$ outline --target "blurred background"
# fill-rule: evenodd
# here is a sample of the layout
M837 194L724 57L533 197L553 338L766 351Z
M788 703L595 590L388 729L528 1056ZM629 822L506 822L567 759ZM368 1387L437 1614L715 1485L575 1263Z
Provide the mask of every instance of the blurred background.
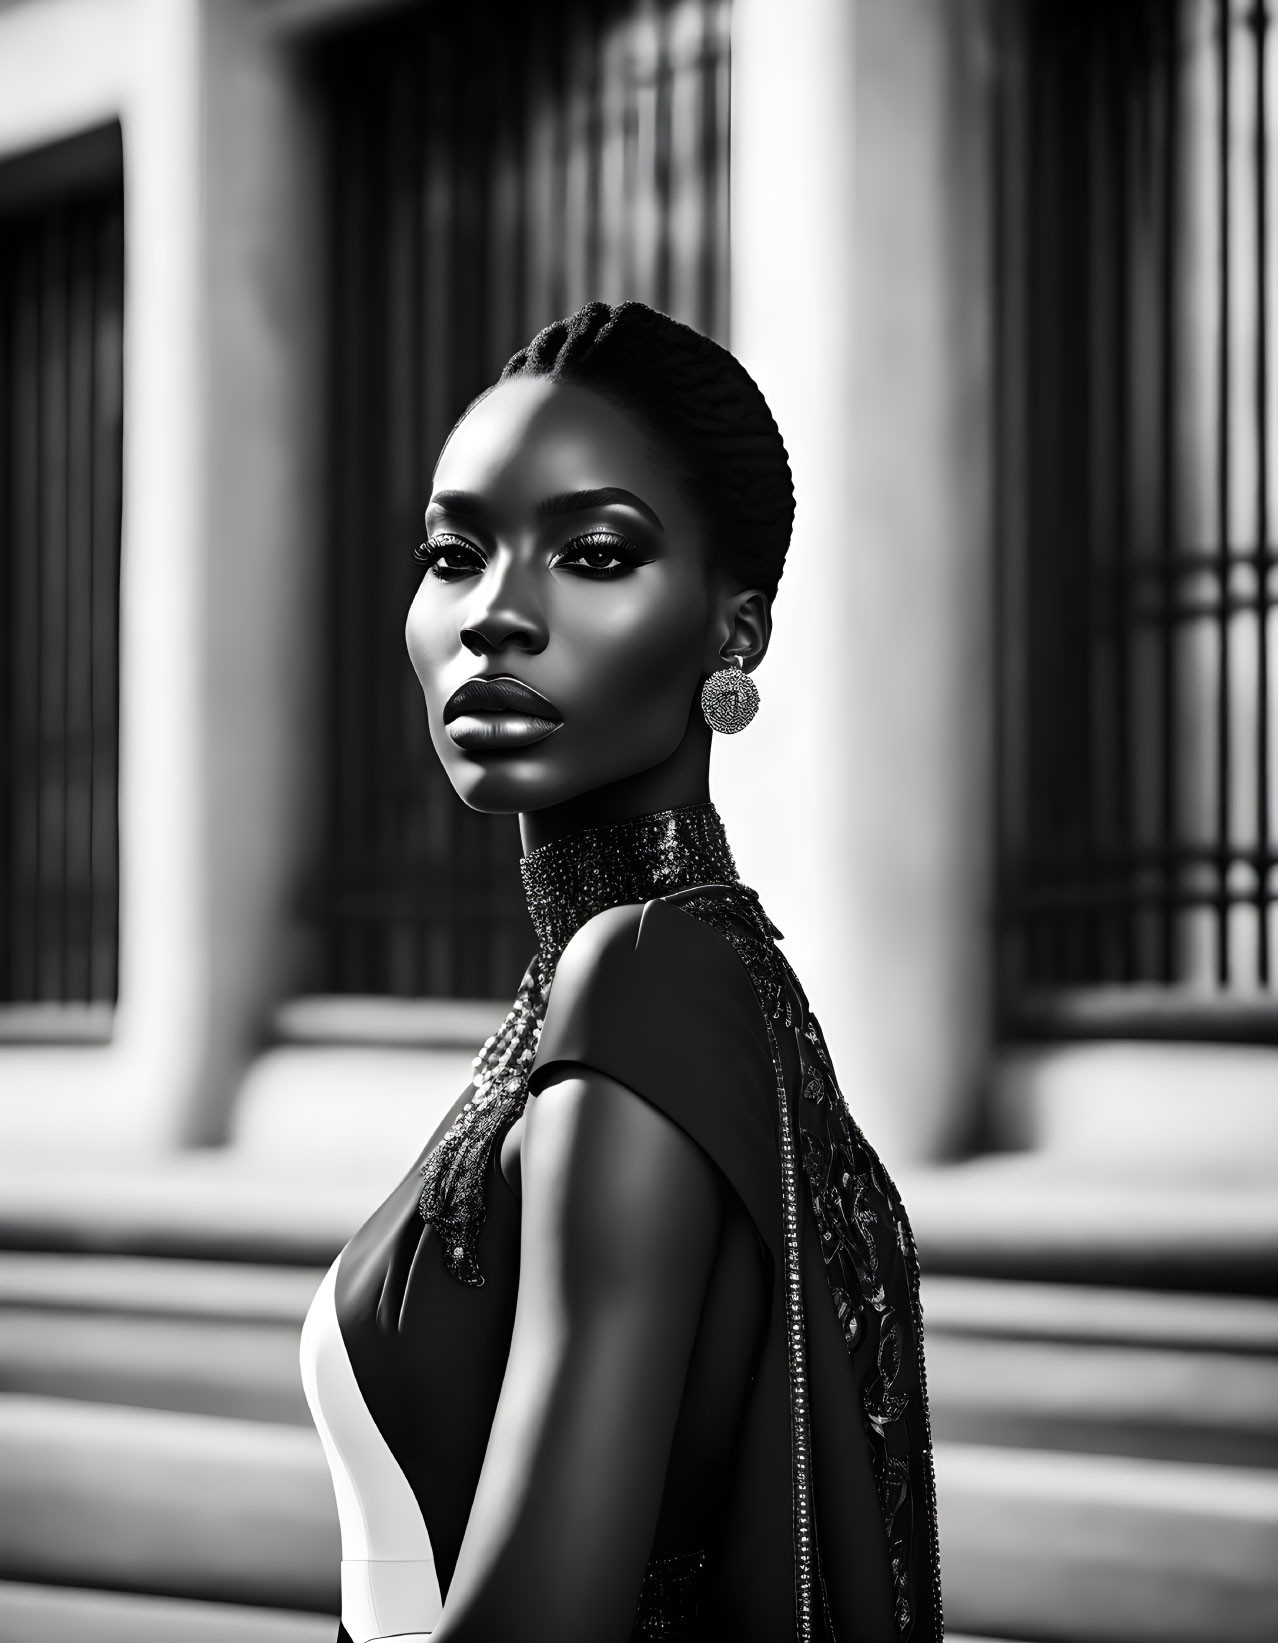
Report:
M954 1633L1035 1643L1261 1643L1278 1635L1278 628L1275 606L1278 45L1269 0L4 0L0 5L0 1639L5 1643L319 1643L334 1636L339 1554L330 1484L295 1370L299 1324L324 1266L413 1158L507 1001L530 949L513 822L466 813L435 768L402 636L434 454L457 412L537 327L591 297L645 299L729 343L765 388L792 454L800 510L755 726L717 751L713 786L745 877L760 889L825 1023L852 1107L901 1180L922 1248L948 1614Z

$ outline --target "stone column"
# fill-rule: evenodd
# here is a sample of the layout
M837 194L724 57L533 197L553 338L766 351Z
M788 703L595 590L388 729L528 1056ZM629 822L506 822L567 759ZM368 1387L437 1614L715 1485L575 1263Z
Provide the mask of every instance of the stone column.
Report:
M103 1046L15 1045L0 1047L0 1081L12 1096L0 1110L0 1154L51 1151L61 1160L78 1154L137 1151L160 1145L171 1130L175 1100L189 1083L203 1037L204 952L199 883L204 792L197 731L199 685L198 574L201 529L199 282L199 0L50 0L0 12L0 154L53 141L118 117L123 131L125 200L125 411L121 585L120 988L112 1043Z
M825 1027L850 1104L891 1163L952 1153L968 1138L988 1057L988 817L989 413L986 134L980 4L924 0L735 0L733 48L733 347L767 393L791 453L799 506L791 558L777 602L774 647L756 677L765 703L753 728L717 750L714 782L747 876L764 895Z
M328 657L322 591L326 481L320 460L323 344L320 307L323 245L318 198L323 144L294 41L264 29L253 0L203 0L203 455L206 483L199 576L202 664L198 724L205 791L200 887L206 974L202 1050L175 1117L181 1140L209 1143L224 1139L239 1079L257 1046L265 1014L295 984L298 964L297 905L318 832L319 689Z
M250 0L48 0L0 10L0 158L119 118L123 129L126 256L123 526L121 584L120 979L112 1042L100 1046L0 1044L0 1084L16 1098L0 1104L0 1154L59 1157L158 1152L182 1142L218 1140L263 1011L288 984L287 910L313 807L306 761L311 683L306 658L320 653L316 616L318 479L308 460L315 394L308 275L314 271L306 214L304 109L287 51L262 30Z

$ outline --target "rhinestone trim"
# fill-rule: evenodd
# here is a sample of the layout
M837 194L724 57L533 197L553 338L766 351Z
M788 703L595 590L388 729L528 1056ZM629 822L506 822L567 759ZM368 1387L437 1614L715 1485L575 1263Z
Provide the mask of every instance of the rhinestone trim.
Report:
M793 1527L796 1598L796 1627L799 1643L809 1643L812 1636L812 1605L816 1546L813 1519L811 1467L811 1444L806 1341L802 1287L801 1244L801 1212L794 1138L782 1060L772 1020L765 1015L767 1038L774 1069L778 1107L778 1130L781 1167L784 1244L784 1275L791 1416Z

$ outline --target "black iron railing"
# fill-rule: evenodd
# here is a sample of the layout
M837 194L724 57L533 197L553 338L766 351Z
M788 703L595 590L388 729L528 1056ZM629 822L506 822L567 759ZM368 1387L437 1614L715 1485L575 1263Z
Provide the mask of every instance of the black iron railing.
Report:
M118 126L0 165L0 1004L111 1003L117 995L118 855L119 587L123 381L123 205L120 131Z
M1011 1027L1086 1019L1122 1026L1124 989L1175 989L1189 1011L1220 1005L1245 1036L1278 1034L1278 1014L1258 1003L1278 979L1278 888L1272 647L1278 640L1269 485L1273 468L1270 355L1271 17L1267 0L1007 0L999 111L998 302L1000 332L999 807L1001 993ZM1115 989L1109 1014L1078 998L1076 990ZM1168 1010L1144 1010L1155 1032Z
M323 951L315 985L326 991L451 996L508 995L533 947L517 875L518 841L514 821L467 812L437 769L401 632L421 568L413 564L434 460L453 419L534 329L592 298L640 297L714 334L726 331L728 49L726 0L579 0L572 4L429 5L327 41L317 62L329 117L330 279L330 489L326 864L308 909Z

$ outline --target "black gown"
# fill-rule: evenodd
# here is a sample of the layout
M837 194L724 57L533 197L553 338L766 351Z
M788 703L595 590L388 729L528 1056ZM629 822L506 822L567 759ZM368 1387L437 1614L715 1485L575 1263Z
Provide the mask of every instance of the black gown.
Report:
M647 1572L637 1596L634 1638L762 1643L825 1637L845 1643L931 1643L942 1635L935 1518L913 1241L895 1190L844 1109L815 1023L753 894L737 884L713 808L693 807L567 840L531 856L530 898L550 985L528 987L521 1075L496 1083L487 1110L467 1089L397 1187L345 1247L332 1272L332 1308L358 1396L407 1487L377 1508L415 1535L424 1527L440 1595L446 1594L467 1522L506 1365L519 1271L519 1204L500 1167L500 1141L528 1099L565 1069L595 1069L629 1088L686 1131L720 1171L750 1250L720 1287L758 1295L757 1326L732 1338L732 1373L725 1373L724 1336L708 1319L689 1372ZM343 1638L427 1635L439 1602L415 1609L413 1595L365 1601L356 1587L377 1547L348 1545L349 1497L344 1513ZM349 1496L376 1438L353 1431L333 1474ZM401 1581L417 1553L410 1535L390 1551ZM334 1460L313 1368L307 1391ZM452 1146L453 1161L431 1196L430 1173Z

